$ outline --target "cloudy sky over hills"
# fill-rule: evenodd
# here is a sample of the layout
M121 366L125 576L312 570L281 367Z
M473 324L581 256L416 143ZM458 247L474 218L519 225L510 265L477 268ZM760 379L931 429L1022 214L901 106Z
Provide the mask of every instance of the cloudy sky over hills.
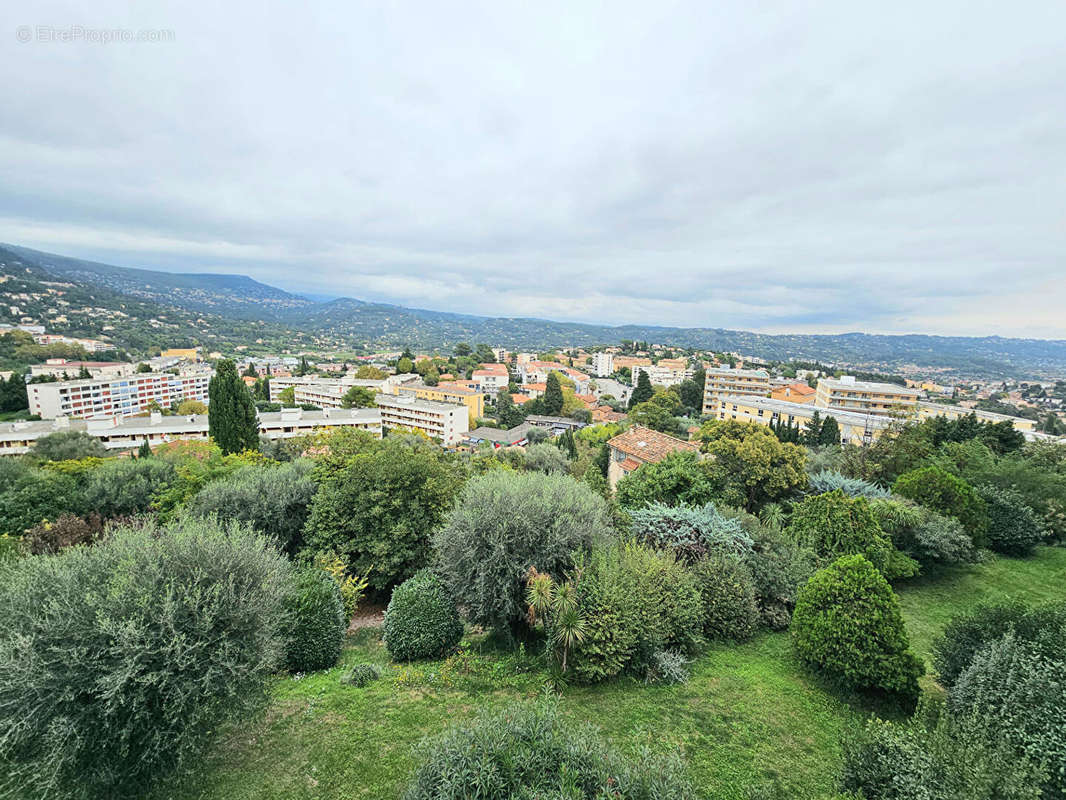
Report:
M136 3L101 1L6 8L0 98L0 240L125 266L243 273L284 288L482 314L789 331L933 332L1066 338L1066 58L1066 3L659 3L309 4L304 5ZM87 41L113 30L170 32L151 42Z

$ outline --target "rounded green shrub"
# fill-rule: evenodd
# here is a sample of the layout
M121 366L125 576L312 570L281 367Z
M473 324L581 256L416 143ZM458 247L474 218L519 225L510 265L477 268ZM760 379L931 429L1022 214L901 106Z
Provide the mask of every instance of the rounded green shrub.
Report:
M283 653L282 596L292 567L271 545L245 528L184 519L165 526L121 527L93 547L73 547L55 555L30 556L0 570L0 793L4 797L118 798L148 796L150 786L199 758L211 744L218 730L259 710L267 699L266 686Z
M828 567L817 572L800 591L791 626L793 642L801 658L830 678L851 689L883 691L897 696L906 703L913 703L919 694L918 679L924 671L921 661L911 652L898 601L883 575L863 555L843 556Z
M344 684L356 687L363 687L380 678L382 674L381 668L377 665L369 663L360 663L354 665L342 676L341 681Z
M986 546L987 521L985 504L971 485L964 480L937 466L932 465L912 470L899 476L893 486L893 493L910 499L932 510L959 519L976 547Z
M756 600L755 589L750 571L738 557L712 552L708 557L697 562L693 567L703 603L703 632L708 639L745 641L753 635L759 622L760 614Z
M420 763L406 791L403 800L498 800L502 798L555 798L571 800L695 800L698 794L687 778L679 756L662 756L641 752L634 755L623 754L610 747L594 727L567 721L559 712L557 702L548 697L535 703L520 704L479 718L422 742L417 751Z
M1017 491L986 485L979 488L978 493L985 504L987 516L987 539L990 549L1011 556L1029 556L1038 544L1044 539L1045 533L1038 517Z
M285 606L287 629L286 666L292 672L311 672L332 667L337 663L343 646L347 625L340 589L333 577L321 569L307 567L298 570L294 575L285 598Z
M458 644L463 634L463 625L456 608L454 598L437 576L431 570L422 570L395 589L385 613L384 622L383 641L391 657L399 662L425 658L435 658L443 656Z

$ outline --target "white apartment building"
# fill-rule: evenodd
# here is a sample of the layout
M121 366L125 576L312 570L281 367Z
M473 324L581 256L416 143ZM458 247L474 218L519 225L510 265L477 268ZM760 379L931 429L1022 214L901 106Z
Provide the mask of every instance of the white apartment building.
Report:
M381 416L382 428L407 428L422 432L433 438L438 439L447 447L455 446L464 440L469 430L469 416L466 406L418 399L409 393L397 395L378 394L375 399Z
M598 377L608 377L613 374L614 370L613 364L614 356L612 353L601 352L592 354L592 360L593 373Z
M505 391L509 384L509 374L504 364L472 370L471 379L483 393L494 396L501 391Z
M499 363L506 363L508 356L508 351L504 348L492 348L495 360Z
M908 415L917 413L920 390L887 383L858 381L852 376L843 376L838 379L824 378L818 381L814 404L820 408L828 408L886 415Z
M399 385L420 383L421 379L417 374L390 375L384 379L358 379L351 377L324 378L316 375L310 376L270 377L270 400L275 403L281 401L281 392L291 387L294 391L294 399L297 404L313 404L324 408L329 407L339 408L344 395L352 386L360 386L377 393L393 393Z
M131 363L119 362L69 361L65 359L49 359L43 364L35 364L30 366L30 377L50 376L58 378L68 377L75 380L82 369L86 369L93 379L112 378L133 375L136 366Z
M745 395L768 396L771 391L770 375L764 370L747 370L727 368L706 369L703 409L703 415L713 415L717 412L719 398L725 396L741 396Z
M141 373L117 378L91 379L31 384L27 385L30 413L48 419L63 417L82 418L96 416L131 416L148 412L152 401L167 409L173 402L188 399L208 403L208 385L212 373L207 371L180 375L166 373Z
M139 447L146 439L152 447L169 442L184 440L207 441L209 428L208 415L166 416L155 412L148 416L132 417L112 417L97 419L71 419L64 417L51 420L0 423L0 456L25 454L36 440L51 433L68 430L85 432L97 438L110 450L129 450ZM294 408L276 412L263 412L258 415L260 435L272 439L292 438L324 430L351 428L365 430L376 436L381 437L381 417L377 409L326 410L309 412Z
M691 368L676 368L658 365L640 365L632 368L633 382L635 386L641 372L646 373L652 384L667 387L677 386L685 380L694 377L695 370Z

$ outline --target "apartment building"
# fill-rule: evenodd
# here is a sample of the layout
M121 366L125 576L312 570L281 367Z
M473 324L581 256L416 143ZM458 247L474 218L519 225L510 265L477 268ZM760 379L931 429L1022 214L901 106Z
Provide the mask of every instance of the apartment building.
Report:
M815 398L815 405L820 408L830 408L849 411L887 415L910 415L917 412L920 393L917 389L909 388L894 384L863 381L858 381L852 376L843 376L837 379L823 378L818 381Z
M941 417L952 420L967 416L972 413L982 422L995 423L1010 421L1015 429L1024 433L1036 431L1037 424L1035 420L958 406L924 401L919 401L917 405L917 416L919 420L923 420L935 417Z
M716 407L712 413L718 420L733 420L764 425L779 424L791 424L803 429L816 412L822 417L832 416L837 421L841 435L841 444L867 445L896 423L892 418L884 415L820 408L812 403L798 403L751 395L724 395L718 398Z
M165 373L140 373L124 377L81 380L31 384L27 386L30 413L39 415L44 419L63 417L82 418L96 416L131 416L148 412L153 401L163 408L169 408L173 402L188 399L208 403L208 385L212 372L205 371L195 373L176 375Z
M518 366L519 378L523 384L541 384L546 383L548 377L551 372L558 372L574 382L574 391L579 394L585 394L589 392L590 376L577 370L557 362L539 361L534 361Z
M132 375L135 369L134 364L125 362L71 361L64 359L47 359L44 364L35 364L30 366L30 377L49 376L59 378L77 378L83 368L87 370L92 379L113 378Z
M682 359L682 366L664 366L662 361L656 365L634 367L632 373L634 386L642 372L647 374L650 382L654 385L660 385L666 387L677 386L685 380L693 377L695 371L687 366Z
M171 348L161 352L160 357L167 358L176 358L189 361L199 361L202 350L198 347L193 348Z
M747 370L728 368L714 368L706 370L703 409L704 415L712 415L716 413L719 399L724 396L769 396L771 389L770 376L765 370Z
M156 412L147 416L131 417L114 416L97 419L71 419L64 417L51 420L0 423L0 456L25 454L37 439L55 432L71 430L84 432L98 439L110 450L129 450L140 447L146 439L152 447L169 442L185 440L207 441L209 428L207 415L164 416ZM326 410L309 412L294 408L276 412L263 412L259 414L260 435L272 439L290 438L343 427L364 430L381 437L381 417L377 409Z
M90 353L110 350L114 348L113 344L99 340L82 338L77 338L55 334L38 333L33 335L34 341L39 344L46 345L59 343L75 345L81 346L84 350ZM24 330L30 330L33 326L18 326Z
M507 389L509 382L509 375L506 365L497 363L482 363L479 368L472 371L472 379L483 393L495 396L499 392Z
M608 480L612 490L619 480L645 464L657 463L673 452L684 451L699 452L698 445L639 425L633 425L624 432L608 440L610 459L608 467Z
M484 408L485 394L480 391L462 386L450 386L446 384L438 384L437 386L419 385L401 385L393 387L395 394L409 394L421 400L465 406L469 416L475 419L484 416Z
M615 371L624 368L632 369L639 366L651 366L652 362L650 358L646 357L615 355L613 359L613 364Z
M592 367L594 375L598 377L608 377L614 373L614 354L605 352L600 352L592 355Z
M464 439L469 429L469 421L466 407L449 403L442 403L419 399L409 394L389 395L380 393L375 399L381 415L382 428L407 428L422 432L431 437L440 440L442 444L449 447L454 446Z

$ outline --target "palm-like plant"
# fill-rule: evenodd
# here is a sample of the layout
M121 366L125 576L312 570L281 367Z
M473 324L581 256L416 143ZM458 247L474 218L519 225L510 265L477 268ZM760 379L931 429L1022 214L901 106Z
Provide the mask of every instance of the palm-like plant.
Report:
M549 645L561 654L561 664L564 674L567 669L568 655L572 648L585 639L585 621L579 610L579 599L576 587L572 580L557 585L549 574L542 573L531 567L527 575L526 599L528 604L527 619L531 627L546 629Z
M581 643L585 637L585 621L575 606L558 611L552 626L551 639L552 644L561 651L561 666L564 674L567 670L568 654L574 646Z

